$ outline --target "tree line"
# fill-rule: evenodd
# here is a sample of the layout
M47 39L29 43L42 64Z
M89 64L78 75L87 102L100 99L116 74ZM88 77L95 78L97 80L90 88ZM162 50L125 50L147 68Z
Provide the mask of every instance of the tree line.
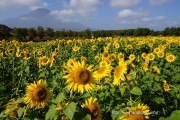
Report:
M58 30L56 31L53 29L48 27L44 29L42 26L38 26L37 28L14 28L12 29L5 25L1 25L0 23L0 40L5 39L16 39L22 41L44 41L52 39L61 38L68 38L66 39L73 38L91 38L96 37L94 38L101 37L107 37L126 36L180 36L180 27L168 27L161 31L157 31L151 30L148 28L127 29L125 30L95 30L93 31L89 29L87 29L83 31L62 30Z

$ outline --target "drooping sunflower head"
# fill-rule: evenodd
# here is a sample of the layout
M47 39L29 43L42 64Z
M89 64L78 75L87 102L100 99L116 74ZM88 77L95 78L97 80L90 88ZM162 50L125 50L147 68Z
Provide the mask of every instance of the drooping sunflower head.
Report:
M102 118L102 116L100 106L97 101L97 98L94 98L92 97L87 100L85 100L85 103L81 105L82 108L86 108L90 111L91 117L92 120L101 120Z
M17 115L18 110L20 107L23 107L24 105L23 103L18 103L17 101L14 100L8 103L8 105L6 107L5 113L7 115L10 114L11 117L16 117ZM12 108L13 110L12 112L10 112ZM10 113L9 112L10 112Z
M170 90L170 86L168 85L166 80L164 80L163 83L163 88L165 92L166 90L166 92Z
M118 118L121 120L142 120L149 119L150 109L147 105L142 104L138 104L138 106L134 107L132 107L128 109L130 111L126 112L129 114L124 114L124 115Z
M69 88L73 91L77 91L76 90L80 93L83 93L84 91L88 91L87 92L92 89L93 89L94 84L92 83L94 83L94 79L92 75L92 66L88 66L85 64L85 60L84 62L83 60L81 64L78 60L77 63L75 60L74 65L75 66L71 66L71 69L66 68L68 73L69 74L65 76L62 78L66 78L67 79L66 83L67 83Z
M31 57L30 53L26 51L22 52L24 53L24 58L25 60L29 60Z
M116 85L120 85L120 81L122 80L123 82L125 79L125 74L127 74L127 66L128 66L126 62L122 59L119 61L119 65L115 68L114 73L114 80L113 84Z
M32 83L26 87L26 93L24 99L24 103L28 105L31 108L35 107L35 109L43 108L47 105L50 100L50 92L49 88L47 88L46 82L41 80L40 79L39 81Z
M64 107L68 105L68 103L64 102L61 103L56 106L56 114L58 114L62 111Z

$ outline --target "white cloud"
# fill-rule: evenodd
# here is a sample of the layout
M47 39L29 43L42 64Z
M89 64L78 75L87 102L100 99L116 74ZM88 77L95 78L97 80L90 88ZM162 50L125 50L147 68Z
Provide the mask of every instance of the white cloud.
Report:
M120 23L128 25L134 25L138 23L138 20L130 21L124 20Z
M70 0L69 7L70 5L70 9L71 7L75 12L76 13L81 16L86 18L87 17L91 17L91 15L95 14L97 9L102 3L102 1L100 0Z
M153 5L158 5L166 3L170 1L171 0L149 0L150 4Z
M147 13L144 13L133 11L129 9L125 9L123 10L118 12L118 17L121 18L135 18L142 17L147 15Z
M160 21L165 19L165 17L163 16L159 16L155 17L155 20L160 20Z
M0 0L0 9L6 9L14 7L25 6L30 7L28 8L35 9L45 7L49 6L48 5L47 3L42 1L43 0Z
M65 10L55 10L50 12L50 15L56 18L57 19L58 19L64 22L70 22L71 20L70 19L74 14L73 10L71 9L67 9L69 10L63 9Z
M131 6L139 4L142 0L110 0L110 5L114 7L115 6Z
M152 20L152 18L148 17L144 17L146 18L142 18L143 23L144 22L148 22Z

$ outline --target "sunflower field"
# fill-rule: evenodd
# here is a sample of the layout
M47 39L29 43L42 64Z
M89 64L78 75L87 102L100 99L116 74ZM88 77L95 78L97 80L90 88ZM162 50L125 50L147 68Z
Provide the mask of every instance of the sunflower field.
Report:
M75 39L69 40L61 39L51 40L44 42L19 42L15 40L8 41L4 40L0 41L0 119L5 120L143 120L147 119L154 120L180 120L180 110L180 37L161 37L118 37L114 38L110 37L105 38L83 39Z

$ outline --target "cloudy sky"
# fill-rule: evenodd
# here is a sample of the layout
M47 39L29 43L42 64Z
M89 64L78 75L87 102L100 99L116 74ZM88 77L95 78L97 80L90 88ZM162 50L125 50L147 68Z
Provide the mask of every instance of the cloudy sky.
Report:
M180 27L180 0L0 0L0 20L5 20L3 19L9 18L16 17L27 13L38 8L46 8L50 10L52 17L60 20L64 22L68 22L75 21L79 22L90 28L99 29L124 29L141 27L145 27L157 30L165 29L163 28L167 27L176 26Z

